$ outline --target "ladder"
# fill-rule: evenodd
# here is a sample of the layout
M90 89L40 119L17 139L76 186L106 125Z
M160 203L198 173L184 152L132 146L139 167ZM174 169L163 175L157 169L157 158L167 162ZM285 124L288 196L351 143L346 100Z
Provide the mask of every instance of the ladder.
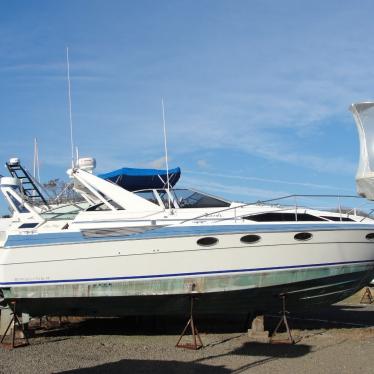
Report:
M41 201L48 206L47 201L41 192L36 183L29 173L19 162L13 163L7 162L6 166L12 177L16 178L20 180L20 188L21 192L31 204L36 203Z

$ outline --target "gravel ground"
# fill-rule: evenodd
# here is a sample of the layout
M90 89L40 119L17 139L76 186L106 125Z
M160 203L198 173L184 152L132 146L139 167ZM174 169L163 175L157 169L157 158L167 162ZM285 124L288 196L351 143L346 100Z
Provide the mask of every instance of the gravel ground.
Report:
M244 329L244 320L198 320L201 336L205 347L197 351L174 348L184 321L160 319L145 320L135 319L98 319L71 323L63 328L53 328L37 331L36 337L30 339L31 345L13 350L0 349L0 373L149 373L157 374L166 373L282 373L286 372L313 373L324 371L326 373L373 373L374 341L374 304L368 305L339 304L312 314L292 315L290 322L293 328L293 334L299 341L296 345L256 343L250 340ZM268 318L270 324L277 322L275 318Z

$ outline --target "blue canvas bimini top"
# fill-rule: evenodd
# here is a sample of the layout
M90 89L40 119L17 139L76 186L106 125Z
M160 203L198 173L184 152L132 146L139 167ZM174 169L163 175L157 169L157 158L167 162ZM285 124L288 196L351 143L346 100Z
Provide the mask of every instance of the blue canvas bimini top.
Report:
M113 182L125 189L129 191L133 191L145 189L161 189L167 187L167 174L166 170L152 169L123 168L122 168L110 172L98 175L99 177ZM174 186L179 180L181 173L181 169L178 167L169 170L169 182L170 186Z

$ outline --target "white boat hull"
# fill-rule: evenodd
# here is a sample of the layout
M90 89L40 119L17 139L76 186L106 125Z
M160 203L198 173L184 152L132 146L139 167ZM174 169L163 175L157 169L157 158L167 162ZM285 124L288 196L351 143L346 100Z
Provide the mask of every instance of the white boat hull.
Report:
M4 248L0 249L0 285L7 299L22 302L24 311L36 313L39 308L45 310L54 305L60 305L60 312L70 310L70 314L109 314L144 314L145 310L141 306L143 300L151 313L166 300L172 299L162 309L162 313L173 312L175 300L187 300L190 295L198 295L204 302L200 309L209 312L225 311L229 294L236 296L244 308L261 308L270 302L260 299L265 296L274 300L277 294L286 292L301 304L313 302L328 303L348 296L374 277L374 243L366 239L366 234L374 231L374 226L368 225L296 225L287 226L251 225L235 226L236 232L232 232L232 226L216 226L214 234L199 227L200 233L196 236L196 227L173 230L164 229L123 238L82 238L80 233L69 234L68 241L62 242L64 233L59 236L46 234L25 238L10 238ZM196 242L203 236L215 236L219 242L213 247L199 247ZM294 234L306 229L313 233L313 238L304 242L295 241ZM262 238L255 244L246 244L239 241L243 236L254 232ZM256 295L257 301L249 303L252 295ZM106 313L102 310L101 303L106 304Z

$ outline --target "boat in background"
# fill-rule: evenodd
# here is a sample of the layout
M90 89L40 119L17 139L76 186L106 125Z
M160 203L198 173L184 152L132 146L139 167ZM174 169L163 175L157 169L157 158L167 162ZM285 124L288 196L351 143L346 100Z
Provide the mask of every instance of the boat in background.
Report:
M356 181L357 193L361 196L374 201L374 102L353 103L349 108L353 115L357 127L360 145L360 153L358 169L356 175Z
M349 108L353 115L357 128L359 137L360 153L358 169L356 175L356 183L357 193L361 196L369 200L374 200L374 102L368 102L353 103ZM371 279L370 285L374 286L374 279ZM370 214L374 212L371 210Z
M21 186L16 177L1 179L1 191L14 211L11 225L0 233L0 287L7 302L17 302L17 310L33 315L89 315L108 316L158 314L189 314L191 296L196 298L194 306L196 313L253 313L280 309L279 295L287 294L287 306L294 309L309 307L316 304L330 304L348 297L369 282L374 276L374 220L351 213L316 210L298 206L279 205L279 201L247 204L232 202L194 190L148 185L146 189L129 191L114 183L93 174L94 163L82 160L68 172L76 190L88 206L65 214L51 214L32 205L22 193Z

